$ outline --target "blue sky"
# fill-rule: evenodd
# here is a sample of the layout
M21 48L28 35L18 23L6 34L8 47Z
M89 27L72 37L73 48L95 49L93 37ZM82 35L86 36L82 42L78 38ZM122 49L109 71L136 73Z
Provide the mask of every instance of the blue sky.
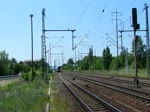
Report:
M116 47L105 38L107 38L106 33L112 38L116 41L115 21L112 21L112 19L115 19L115 14L112 14L112 12L115 12L117 7L118 12L122 12L122 15L118 14L118 19L124 20L124 28L125 30L129 29L133 29L130 23L130 18L132 14L132 8L137 8L138 16L138 22L142 28L140 29L145 29L145 11L143 11L144 7L144 3L150 4L150 0L88 0L2 0L0 6L0 12L1 16L0 21L0 33L1 31L0 39L1 37L0 46L0 51L4 50L9 54L9 58L15 57L18 61L22 61L31 59L31 39L30 18L30 14L34 15L33 19L34 37L34 59L41 59L41 50L42 20L42 16L41 14L42 8L46 8L46 17L45 19L46 29L76 29L75 36L76 36L75 40L75 44L78 46L76 50L77 54L77 59L82 57L78 55L78 51L81 53L88 53L89 46L93 45L94 51L94 55L101 56L103 49L109 46L112 54L115 56L116 54ZM74 59L75 55L74 51L72 51L72 41L71 32L47 32L46 35L48 37L65 37L52 49L52 53L64 53L64 63L70 58ZM133 32L123 33L123 45L131 51L131 45L133 36ZM51 43L51 47L62 38L48 38L46 41L47 48ZM62 64L62 55L52 55L52 64L55 59L56 63L60 65ZM146 39L145 36L145 32L138 32L137 34L141 35L144 43ZM122 22L118 21L118 26L120 30L121 27L121 23ZM83 38L83 41L79 45L78 44ZM120 44L120 38L119 41Z

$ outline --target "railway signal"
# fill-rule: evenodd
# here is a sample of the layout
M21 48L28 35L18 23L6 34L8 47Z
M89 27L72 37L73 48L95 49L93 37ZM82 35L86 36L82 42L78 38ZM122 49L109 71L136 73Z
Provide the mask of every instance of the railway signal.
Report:
M135 80L134 80L136 84L137 88L139 85L139 81L138 74L137 61L138 61L137 58L137 43L138 37L136 36L136 32L139 28L140 30L140 26L137 22L137 9L136 8L132 8L132 21L133 25L131 26L133 26L134 34L134 55L135 69Z

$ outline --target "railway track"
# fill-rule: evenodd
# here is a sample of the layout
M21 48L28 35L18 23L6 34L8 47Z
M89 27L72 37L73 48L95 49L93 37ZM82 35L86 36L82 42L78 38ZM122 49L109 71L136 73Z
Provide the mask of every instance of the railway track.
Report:
M103 80L106 80L119 82L129 84L135 85L135 83L132 79L132 82L131 80L119 79L112 78L112 75L107 75L109 76L103 75L96 75L92 74L91 76L91 74L87 74L88 77L92 77L90 76L94 77L99 78ZM150 87L150 83L142 82L140 80L139 85L142 87ZM86 74L80 73L75 72L75 74L82 75L80 74L84 75ZM106 77L101 77L104 76Z
M78 85L69 79L59 74L59 77L68 90L71 92L80 103L83 107L84 108L83 111L94 112L100 111L107 112L105 111L110 112L108 111L113 112L111 111L116 112L121 112L121 111L107 102L97 96L89 91Z
M110 84L103 81L93 80L95 79L85 77L83 76L73 75L69 75L74 78L74 77L83 81L85 81L96 85L101 86L105 88L107 88L121 93L131 97L131 98L135 98L134 99L139 101L140 99L141 103L144 103L149 104L150 102L150 93L148 92L144 92L137 90L124 87L115 85L114 84Z

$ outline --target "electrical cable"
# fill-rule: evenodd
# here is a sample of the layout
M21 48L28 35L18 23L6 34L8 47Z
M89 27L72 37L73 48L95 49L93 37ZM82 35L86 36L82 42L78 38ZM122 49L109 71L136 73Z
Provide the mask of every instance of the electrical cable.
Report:
M87 5L86 7L82 12L78 20L76 26L75 24L75 28L78 26L83 16L92 2L92 0L90 0L90 1Z
M50 21L50 18L51 18L51 20L55 21L55 22L57 22L57 23L59 22L60 23L63 25L68 27L72 27L65 23L66 23L60 20L48 15L48 16L44 17ZM51 17L49 18L49 17Z
M94 32L94 29L100 20L102 16L103 13L105 12L107 4L108 4L109 0L107 0L105 4L103 9L102 9L101 13L96 22L93 26L93 28L92 26L93 31L91 31L91 33Z

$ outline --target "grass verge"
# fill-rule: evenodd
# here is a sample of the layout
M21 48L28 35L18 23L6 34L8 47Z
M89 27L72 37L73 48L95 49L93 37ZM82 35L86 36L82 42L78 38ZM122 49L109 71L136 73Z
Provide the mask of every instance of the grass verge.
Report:
M47 100L46 94L48 89L48 85L41 79L43 78L37 78L33 81L25 81L13 82L9 84L4 86L5 87L0 87L0 112L41 112L45 110L45 107Z
M68 102L64 100L66 99L63 99L60 95L58 91L59 91L57 85L56 81L55 83L55 78L57 74L52 74L51 77L52 81L51 79L51 88L50 103L50 111L53 112L70 112L70 108L68 103L66 103Z
M104 70L95 70L91 71L93 70L85 71L80 71L83 72L96 73L109 75L110 74L116 76L130 77L135 77L135 73L134 69L129 69L129 70L128 74L125 69L120 69L117 73L116 70L112 70L108 71ZM139 69L138 72L138 76L141 78L148 78L146 69Z

